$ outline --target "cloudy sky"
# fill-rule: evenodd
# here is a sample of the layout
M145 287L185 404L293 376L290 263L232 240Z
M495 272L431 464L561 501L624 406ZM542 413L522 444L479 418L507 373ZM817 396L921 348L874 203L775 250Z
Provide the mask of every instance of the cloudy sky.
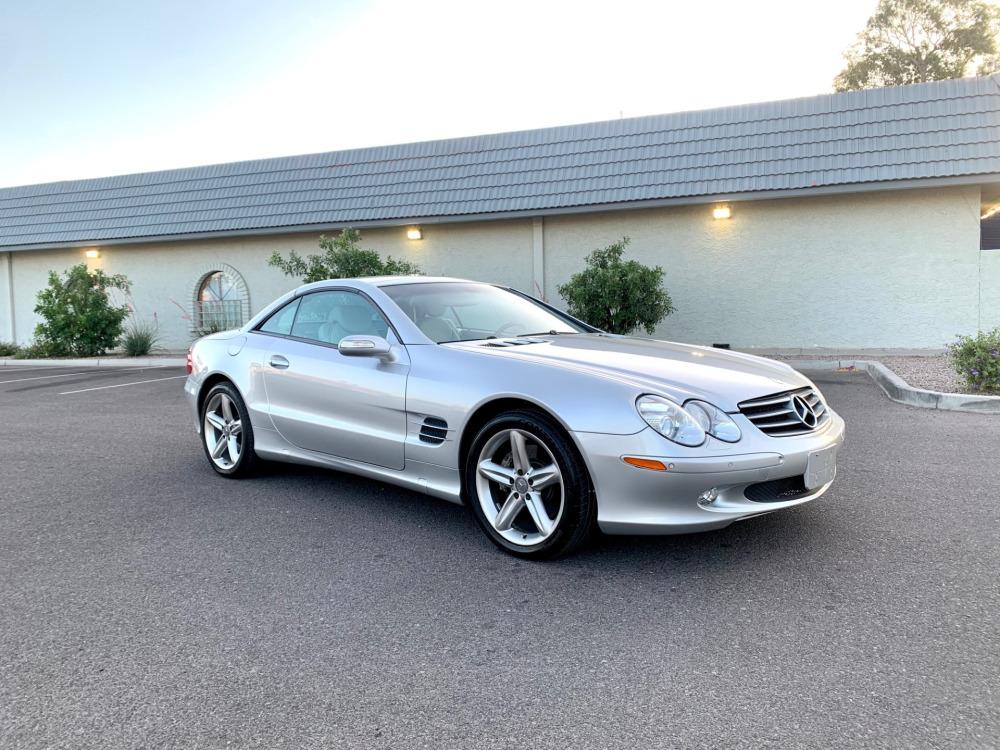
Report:
M0 186L16 185L538 127L826 93L842 63L842 54L873 11L875 0L767 0L550 2L546 0L239 0L34 0L0 3Z

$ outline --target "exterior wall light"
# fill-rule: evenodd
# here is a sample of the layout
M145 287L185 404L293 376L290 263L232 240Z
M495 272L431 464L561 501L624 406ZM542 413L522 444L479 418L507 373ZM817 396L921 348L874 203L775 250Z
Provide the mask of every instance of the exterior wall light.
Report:
M422 230L419 226L417 227L411 227L407 229L406 235L409 240L422 240Z
M714 219L721 220L730 219L732 214L731 209L729 205L720 205L713 208L712 214Z
M89 259L96 259L100 257L100 251L97 249L89 249L85 251L85 257Z

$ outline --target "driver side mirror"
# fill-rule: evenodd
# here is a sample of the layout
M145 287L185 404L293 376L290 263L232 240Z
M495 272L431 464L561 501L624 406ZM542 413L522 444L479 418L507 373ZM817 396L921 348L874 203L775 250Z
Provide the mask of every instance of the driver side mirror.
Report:
M341 339L338 345L338 350L343 356L362 357L371 357L388 358L391 353L391 345L384 337L370 335L350 335Z

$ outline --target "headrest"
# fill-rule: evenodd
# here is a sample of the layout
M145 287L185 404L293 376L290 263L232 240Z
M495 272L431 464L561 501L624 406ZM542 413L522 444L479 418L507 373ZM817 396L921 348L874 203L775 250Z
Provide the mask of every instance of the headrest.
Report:
M445 312L445 308L444 304L436 300L430 299L422 300L417 305L420 312L424 317L435 318L443 316Z
M341 316L340 321L341 325L352 334L369 333L372 327L372 313L367 307L350 305L340 307Z

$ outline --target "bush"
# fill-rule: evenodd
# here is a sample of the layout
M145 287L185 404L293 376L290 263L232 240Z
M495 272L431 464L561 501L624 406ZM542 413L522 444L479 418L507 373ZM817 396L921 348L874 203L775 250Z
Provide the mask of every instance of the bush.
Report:
M570 314L598 328L611 333L628 335L641 328L651 335L657 324L674 311L670 296L662 287L664 272L660 266L648 267L634 260L623 260L624 252L631 239L625 236L621 241L611 244L606 248L593 251L586 259L587 269L573 275L567 283L558 287L559 294L567 301Z
M81 263L65 271L62 276L53 271L49 273L48 286L38 294L35 311L45 320L35 328L36 344L52 353L48 356L101 356L116 345L122 334L123 323L129 312L128 306L114 306L107 293L112 289L127 291L129 287L128 279L121 275L107 275L102 270L89 271L86 265Z
M973 391L978 391L1000 393L1000 327L988 332L979 331L975 336L959 336L956 341L948 345L949 356L954 369Z
M42 342L34 341L33 342L19 349L14 356L17 359L44 359L62 356L66 354L60 349L54 347L50 344Z
M269 260L269 265L281 269L287 276L298 276L305 283L329 279L371 276L421 274L418 265L389 256L384 261L376 251L359 247L361 237L357 230L346 228L333 238L322 236L319 242L322 254L309 255L304 259L292 250L287 259L275 251Z
M0 341L0 356L9 357L15 356L20 351L20 347L16 344L12 342L6 342Z
M126 328L121 343L126 355L133 357L148 355L159 341L160 335L156 323L140 322L133 319Z

